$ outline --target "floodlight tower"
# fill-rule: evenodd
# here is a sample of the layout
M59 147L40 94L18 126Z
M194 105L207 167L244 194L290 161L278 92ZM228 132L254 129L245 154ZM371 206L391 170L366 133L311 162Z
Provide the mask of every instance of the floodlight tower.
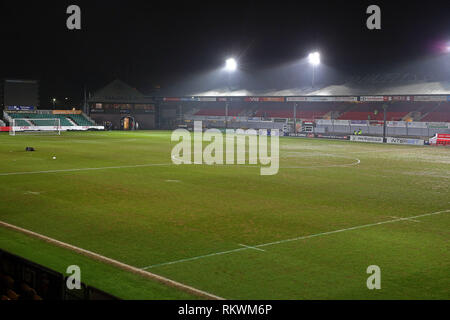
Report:
M309 62L312 66L312 88L314 88L315 72L315 67L319 65L320 63L320 53L318 52L312 52L314 53L310 53L308 57Z
M224 70L228 72L228 86L230 91L231 91L230 84L230 79L231 73L235 72L236 71L238 66L237 61L233 58L229 58L225 61L225 65ZM228 118L228 110L229 104L227 99L225 106L225 128L227 128Z

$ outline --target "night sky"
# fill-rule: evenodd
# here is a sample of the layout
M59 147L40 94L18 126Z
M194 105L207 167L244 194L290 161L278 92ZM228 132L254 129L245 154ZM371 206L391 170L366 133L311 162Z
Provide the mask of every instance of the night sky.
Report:
M314 50L320 51L322 62L318 76L318 83L336 82L345 77L376 72L393 72L397 70L413 72L428 72L440 79L450 79L450 54L444 55L441 47L450 43L450 1L219 1L64 1L13 1L5 0L1 2L1 42L2 60L0 78L38 79L41 83L41 106L50 105L50 97L69 97L75 104L82 99L83 84L91 93L118 77L148 95L154 92L156 86L161 86L161 90L154 94L185 93L190 90L206 90L226 83L216 70L222 67L225 59L230 56L238 57L241 68L240 79L235 80L235 86L241 88L288 88L306 85L310 70L308 66L299 62ZM80 5L82 13L82 31L69 31L66 27L66 7L71 4ZM382 29L371 31L366 28L366 7L374 3L381 7Z

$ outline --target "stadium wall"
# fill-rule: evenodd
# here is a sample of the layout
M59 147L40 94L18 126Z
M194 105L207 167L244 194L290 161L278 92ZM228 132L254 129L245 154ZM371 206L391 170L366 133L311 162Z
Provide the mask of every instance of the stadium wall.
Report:
M433 123L397 122L389 121L391 122L387 122L386 131L386 135L416 137L431 137L438 133L450 133L450 123ZM356 130L361 130L362 134L369 135L383 135L383 127L382 123L377 123L374 125L366 121L362 122L355 122L344 120L339 120L335 122L332 120L317 120L314 132L319 133L351 134ZM346 122L348 124L342 124Z
M134 117L135 121L139 123L139 129L148 129L146 130L156 129L155 118L155 114L136 114L132 113L128 114L124 114L102 113L91 113L90 116L96 123L103 125L106 121L110 121L112 123L113 129L121 129L121 120L125 117L129 116L130 117Z

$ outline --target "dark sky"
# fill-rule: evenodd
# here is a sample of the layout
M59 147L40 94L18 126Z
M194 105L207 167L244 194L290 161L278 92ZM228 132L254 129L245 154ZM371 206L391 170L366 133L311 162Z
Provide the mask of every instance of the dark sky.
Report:
M156 85L160 85L163 91L175 91L188 83L195 83L201 90L225 83L211 81L212 72L221 67L228 56L239 57L243 74L237 87L293 87L303 85L310 68L295 64L316 48L321 52L322 62L318 82L335 81L335 76L361 75L374 72L390 72L399 68L419 70L425 62L448 61L450 56L444 57L437 47L450 41L450 1L399 1L299 1L116 1L80 1L74 0L40 1L2 0L1 5L1 41L2 61L0 77L36 79L41 80L41 105L45 106L50 96L68 96L74 101L81 100L83 83L87 85L89 91L94 91L117 77L146 93L150 93ZM69 31L66 27L66 7L71 4L80 5L82 12L82 31ZM366 7L371 4L380 5L382 14L382 30L369 31L366 27ZM437 76L450 78L449 63L432 70Z

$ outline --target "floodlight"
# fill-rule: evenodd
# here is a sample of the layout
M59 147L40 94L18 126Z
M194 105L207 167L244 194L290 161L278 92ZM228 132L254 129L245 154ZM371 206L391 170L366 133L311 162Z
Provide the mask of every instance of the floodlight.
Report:
M237 63L235 59L234 58L230 58L226 60L225 66L225 70L229 72L233 72L234 71L237 69Z
M320 56L319 52L313 52L315 53L310 53L308 57L309 61L309 63L313 65L314 66L319 65L320 63Z

